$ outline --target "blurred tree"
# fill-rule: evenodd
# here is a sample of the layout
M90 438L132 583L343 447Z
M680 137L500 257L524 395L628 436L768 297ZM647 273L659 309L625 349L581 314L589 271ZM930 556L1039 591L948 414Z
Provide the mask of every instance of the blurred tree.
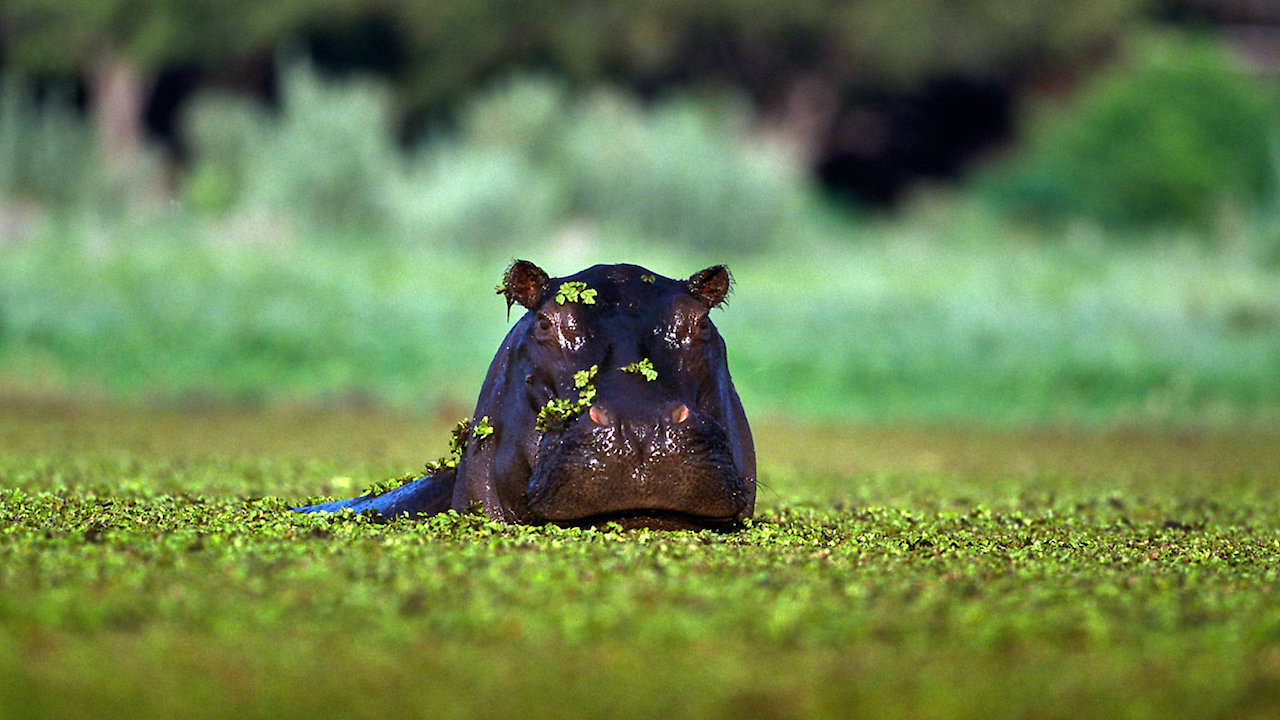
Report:
M786 100L789 85L806 76L821 74L834 89L865 84L912 87L942 75L989 75L1020 71L1039 63L1069 61L1098 48L1123 32L1149 0L1029 0L1013 5L1003 0L797 0L783 3L766 0L635 0L623 3L600 0L476 0L466 3L424 3L419 0L365 0L365 12L386 16L406 42L419 91L427 98L454 98L486 74L515 65L540 64L579 81L613 78L640 85L687 79L718 79L744 86L761 99Z
M461 3L424 0L278 0L6 0L0 7L0 42L6 64L21 70L73 70L86 79L92 113L110 157L129 158L140 141L144 103L159 71L179 65L218 69L301 42L317 53L321 67L359 67L388 75L404 93L404 106L429 115L450 111L485 82L518 69L546 71L580 84L613 82L650 94L680 82L732 87L747 92L763 115L812 159L841 153L857 162L907 161L894 149L903 145L971 141L963 138L916 139L922 126L954 119L941 116L905 126L883 98L906 98L909 105L941 81L948 92L975 86L974 104L1006 97L1023 78L1049 68L1068 68L1108 46L1154 0L1022 0L722 0L470 0ZM971 122L979 135L1000 118L978 113ZM948 100L937 112L949 114L956 101Z
M35 74L74 74L85 80L89 109L108 163L120 169L135 161L143 143L145 110L155 79L164 68L176 66L218 67L236 63L251 54L270 53L275 46L321 16L314 4L298 0L264 3L251 0L7 0L0 8L0 42L8 68ZM325 16L338 20L354 3L337 3L326 7Z
M1042 107L1026 138L1027 151L991 180L991 195L1009 208L1041 218L1058 220L1085 217L1120 228L1194 224L1208 228L1226 213L1254 212L1275 204L1277 185L1275 158L1276 97L1272 89L1243 73L1217 40L1157 35L1132 41L1122 61L1096 76L1070 99L1069 105Z
M416 0L368 0L394 30L406 61L402 81L416 103L435 109L447 108L480 84L516 66L548 71L582 84L612 81L649 93L682 83L732 87L747 93L767 120L811 160L840 168L839 157L883 182L882 166L914 165L914 172L951 172L956 163L930 156L971 150L1006 133L1005 111L1017 87L1031 77L1063 74L1110 47L1151 2L1147 0L1025 0L1017 4L999 0L638 0L623 3L600 0L475 0L465 3L423 3ZM971 126L949 135L932 126L967 124Z

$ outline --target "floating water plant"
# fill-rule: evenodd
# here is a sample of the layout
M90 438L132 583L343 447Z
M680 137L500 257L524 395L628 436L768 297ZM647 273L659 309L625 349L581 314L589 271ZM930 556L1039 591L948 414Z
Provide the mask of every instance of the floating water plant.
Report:
M597 292L595 289L589 289L585 282L567 281L560 284L555 298L558 304L566 304L569 302L580 302L584 304L595 304L595 299Z
M553 422L562 423L574 417L587 409L593 401L596 395L596 390L593 381L598 371L598 365L593 365L588 369L575 372L574 377L574 386L579 392L578 398L574 402L564 398L554 398L548 401L540 410L536 421L535 428L540 431L546 431Z
M654 368L650 359L646 358L621 367L621 371L642 375L649 383L657 378L658 374Z

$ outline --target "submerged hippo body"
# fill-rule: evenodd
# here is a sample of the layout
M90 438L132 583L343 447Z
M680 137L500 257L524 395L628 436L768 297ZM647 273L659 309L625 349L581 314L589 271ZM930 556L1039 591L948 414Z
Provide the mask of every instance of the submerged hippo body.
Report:
M725 344L707 313L723 302L730 288L730 273L722 266L708 268L683 281L662 277L635 265L598 265L566 278L551 278L534 264L519 260L508 269L500 293L529 309L505 337L486 375L472 423L493 428L488 436L475 435L455 466L421 478L388 492L299 508L303 512L372 509L389 518L479 507L492 518L509 523L583 525L617 522L624 527L680 528L733 527L753 514L757 478L752 436L728 371Z

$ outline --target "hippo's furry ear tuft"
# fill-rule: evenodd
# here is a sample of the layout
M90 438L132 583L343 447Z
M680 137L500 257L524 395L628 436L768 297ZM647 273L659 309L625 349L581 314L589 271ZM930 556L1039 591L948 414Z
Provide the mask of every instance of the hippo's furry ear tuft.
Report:
M688 281L689 291L702 302L708 309L713 308L721 304L729 294L733 281L732 277L727 267L723 265L716 265L700 271L691 276Z
M517 259L506 271L503 284L498 291L507 298L508 312L513 304L517 302L528 309L534 309L541 301L549 285L549 277L546 272L531 262Z

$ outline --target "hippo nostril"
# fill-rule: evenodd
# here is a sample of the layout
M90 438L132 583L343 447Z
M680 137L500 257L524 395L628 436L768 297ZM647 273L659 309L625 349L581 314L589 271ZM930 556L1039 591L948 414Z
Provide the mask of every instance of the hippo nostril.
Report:
M670 418L674 424L681 424L687 421L690 416L690 411L687 405L683 403L678 403L671 411Z
M605 426L609 424L610 420L609 414L602 406L596 405L592 405L588 411L588 415L592 421L598 425Z

